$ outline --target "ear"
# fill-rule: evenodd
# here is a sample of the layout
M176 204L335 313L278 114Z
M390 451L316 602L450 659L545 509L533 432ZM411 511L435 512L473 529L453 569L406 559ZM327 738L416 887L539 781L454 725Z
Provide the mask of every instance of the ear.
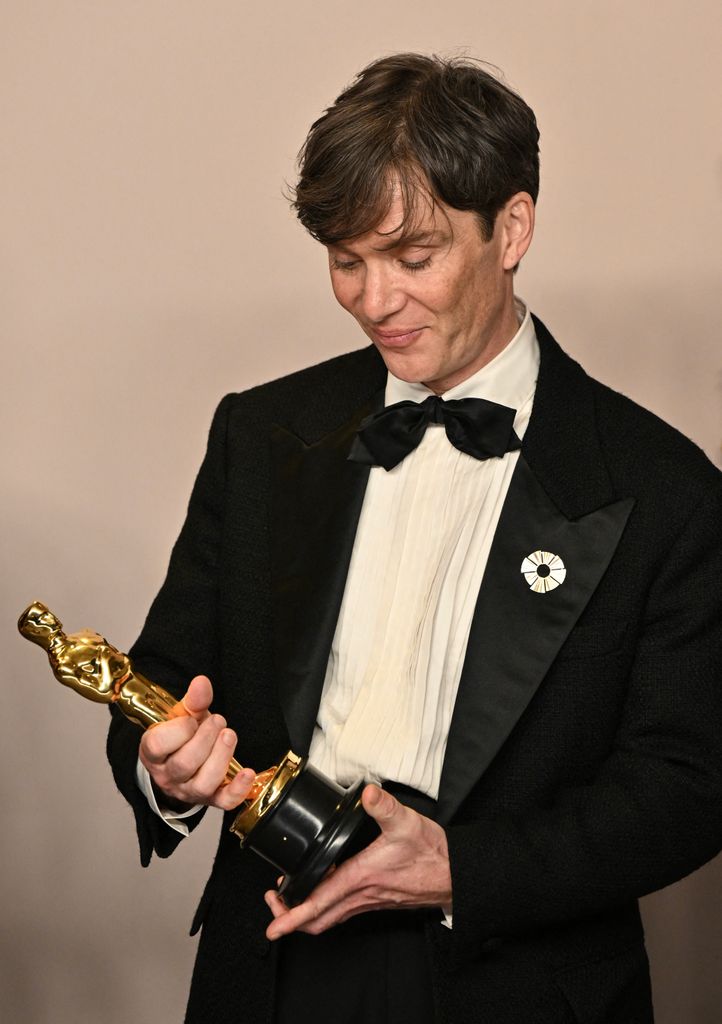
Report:
M519 263L529 248L533 235L535 219L535 207L531 196L525 192L519 192L510 198L498 215L499 225L503 232L501 237L502 247L503 269L512 271Z

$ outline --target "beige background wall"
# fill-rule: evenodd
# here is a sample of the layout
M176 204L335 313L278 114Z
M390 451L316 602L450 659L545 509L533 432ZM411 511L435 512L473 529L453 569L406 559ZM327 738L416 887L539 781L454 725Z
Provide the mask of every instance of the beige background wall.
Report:
M115 791L103 758L104 712L53 683L40 652L15 636L13 622L27 602L40 596L72 627L101 628L119 647L129 647L160 582L202 451L212 410L221 395L364 343L354 325L331 301L322 252L296 225L281 194L306 128L360 66L379 54L404 49L448 52L462 48L496 63L537 110L542 132L543 180L537 240L518 277L519 291L587 368L669 419L720 461L722 365L719 340L722 155L720 147L719 62L722 10L717 0L622 2L426 0L253 4L231 0L4 0L0 11L1 199L0 329L2 333L3 569L1 636L3 659L1 964L4 1019L17 1024L179 1022L195 945L184 936L215 844L214 817L168 862L140 871L128 812ZM661 1024L716 1024L722 1018L720 860L680 885L644 901Z

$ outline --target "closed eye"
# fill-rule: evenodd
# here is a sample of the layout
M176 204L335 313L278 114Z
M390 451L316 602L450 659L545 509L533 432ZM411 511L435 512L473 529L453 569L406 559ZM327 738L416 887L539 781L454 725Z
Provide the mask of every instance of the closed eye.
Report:
M341 260L336 257L332 257L331 264L331 269L335 270L339 270L347 272L354 270L358 266L359 262L358 260Z
M412 272L416 272L424 269L430 265L431 261L431 257L430 255L421 260L415 261L400 260L401 264L405 270Z

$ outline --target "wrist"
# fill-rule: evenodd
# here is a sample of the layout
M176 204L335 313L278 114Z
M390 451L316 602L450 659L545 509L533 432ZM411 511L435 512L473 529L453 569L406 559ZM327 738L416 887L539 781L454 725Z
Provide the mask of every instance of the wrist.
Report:
M155 783L151 776L151 785L158 804L166 810L172 812L185 813L196 805L192 803L186 802L172 796Z

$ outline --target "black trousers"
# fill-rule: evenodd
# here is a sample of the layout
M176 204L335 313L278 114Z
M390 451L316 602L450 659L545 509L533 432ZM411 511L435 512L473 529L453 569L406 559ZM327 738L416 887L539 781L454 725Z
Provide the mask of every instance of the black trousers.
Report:
M293 934L280 941L276 988L276 1024L427 1024L435 1023L430 965L424 927L427 911L378 911L359 915L319 936Z

